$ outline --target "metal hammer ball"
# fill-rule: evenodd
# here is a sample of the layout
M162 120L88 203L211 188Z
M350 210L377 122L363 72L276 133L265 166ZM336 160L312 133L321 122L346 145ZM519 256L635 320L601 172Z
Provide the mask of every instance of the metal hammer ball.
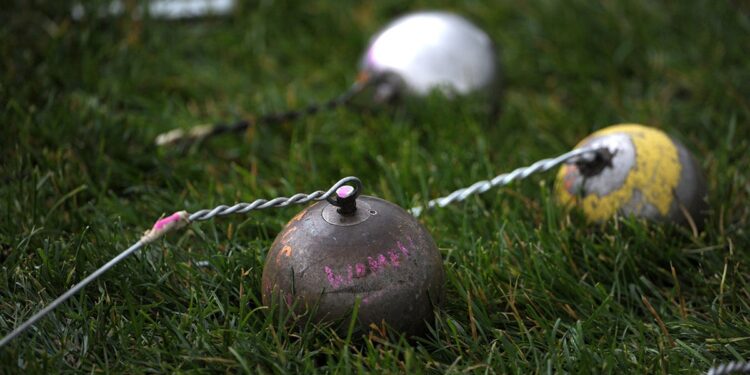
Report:
M468 94L484 89L490 89L499 79L494 43L486 33L464 18L453 13L437 11L422 11L402 16L388 25L373 37L361 61L360 77L378 77L382 79L376 90L376 101L386 101L401 90L412 95L423 96L434 90L441 90L446 96Z
M293 306L297 312L315 311L314 321L332 321L349 317L357 299L359 299L358 326L364 330L372 323L378 324L385 322L391 327L410 336L425 334L426 323L434 321L433 307L441 304L444 297L444 276L441 256L431 236L424 227L402 208L381 199L361 195L356 201L356 210L347 213L327 202L319 202L302 211L289 222L275 240L268 254L262 277L262 299L266 306L277 300L281 309Z
M592 221L602 221L616 215L640 217L659 222L671 222L684 225L692 222L698 227L702 226L706 205L706 181L703 173L691 154L682 144L656 128L635 124L619 124L602 129L585 138L575 147L606 147L611 160L599 160L587 164L573 163L564 165L558 173L556 183L556 196L564 205L580 207L587 218Z

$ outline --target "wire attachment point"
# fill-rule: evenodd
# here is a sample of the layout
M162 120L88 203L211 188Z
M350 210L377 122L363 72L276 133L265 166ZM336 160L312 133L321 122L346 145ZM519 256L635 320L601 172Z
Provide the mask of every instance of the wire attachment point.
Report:
M361 183L357 178L349 181L353 183L354 186L347 184L342 184L339 186L334 186L335 190L334 189L335 194L329 195L326 199L330 204L338 207L337 212L344 216L351 216L357 211L356 200L361 191Z
M571 159L567 164L575 164L575 165L584 177L591 177L600 174L605 168L612 167L612 161L617 152L616 148L613 150L607 147L603 147L592 150L590 153L583 154L576 158Z
M424 206L416 206L410 209L413 216L418 217L427 209L431 209L437 207L444 207L454 202L462 201L472 195L483 193L494 187L504 186L518 180L522 180L533 174L547 171L564 163L574 163L578 160L596 160L598 152L603 152L606 148L598 147L587 147L585 148L578 148L553 158L545 159L540 160L528 166L517 168L511 172L498 175L489 180L483 180L476 182L470 186L459 189L446 196L431 200ZM607 148L606 152L611 152Z
M152 242L169 232L173 230L182 228L186 226L190 223L188 211L179 211L167 217L157 220L151 229L146 231L141 238L141 242L147 244Z

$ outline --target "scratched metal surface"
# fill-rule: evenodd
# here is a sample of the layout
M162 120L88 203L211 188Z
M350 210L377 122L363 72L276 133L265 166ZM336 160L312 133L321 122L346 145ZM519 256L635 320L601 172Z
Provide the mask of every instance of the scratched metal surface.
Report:
M278 236L270 249L262 277L262 295L264 304L270 304L275 297L284 301L281 306L295 306L299 314L314 307L316 320L334 320L347 317L358 298L361 302L358 317L360 327L365 328L371 323L379 323L384 320L393 328L412 335L424 334L424 321L433 321L433 307L443 301L444 274L441 256L430 234L414 217L398 206L378 198L362 196L358 198L358 206L366 205L368 218L354 225L334 225L325 220L323 216L328 202L319 202L302 211L292 219Z

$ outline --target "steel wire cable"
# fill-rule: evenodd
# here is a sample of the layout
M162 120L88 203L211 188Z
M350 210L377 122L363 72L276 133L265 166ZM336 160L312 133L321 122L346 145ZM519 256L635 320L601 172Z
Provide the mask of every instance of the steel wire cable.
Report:
M599 154L597 154L605 148L589 147L573 150L553 158L543 159L525 167L520 167L510 172L501 174L489 180L481 180L467 187L456 190L446 196L430 200L425 206L415 206L409 210L413 215L418 217L425 209L432 209L436 207L444 207L452 203L462 201L472 195L484 193L494 187L507 185L515 181L527 178L533 174L547 171L564 163L576 162L583 163L590 162L596 159Z
M253 125L268 125L277 124L316 114L322 110L331 110L348 104L360 93L372 83L372 80L357 81L348 89L339 95L325 102L311 104L303 108L267 114L256 118L241 120L231 124L220 123L211 125L201 125L186 129L175 129L160 134L156 137L155 142L158 146L165 146L180 143L188 143L202 140L226 133L234 133L243 131Z
M308 194L302 193L295 194L290 197L279 197L271 199L258 199L249 203L238 203L230 206L220 205L210 209L202 209L191 214L184 211L177 212L156 222L138 241L64 293L0 340L0 348L12 340L108 270L133 253L171 231L185 226L192 222L203 221L234 214L245 214L252 211L270 208L279 208L297 204L326 200L331 204L338 205L336 200L332 198L341 187L354 185L345 197L356 197L361 190L361 181L356 177L351 176L342 179L325 191L319 190ZM572 150L554 158L542 159L528 166L517 168L511 172L498 175L492 179L479 181L465 188L459 189L444 197L431 200L426 205L427 209L445 206L452 203L462 201L471 195L483 193L494 187L506 185L514 181L524 179L533 174L547 171L564 163L585 163L594 161L602 149L590 147ZM415 216L419 216L424 210L424 206L416 206L409 210Z
M740 361L733 361L726 363L720 364L709 369L706 375L719 375L742 374L750 374L750 362Z
M361 181L356 177L349 176L340 180L326 191L317 191L307 194L299 193L289 197L278 197L270 200L259 199L249 203L239 203L232 206L221 205L209 210L200 210L192 214L182 211L160 220L135 243L99 268L32 316L0 340L0 348L22 333L86 286L133 253L171 231L185 226L191 222L208 220L218 216L225 216L233 214L243 214L256 210L260 210L275 207L284 207L295 204L302 204L314 201L327 200L333 204L338 204L330 198L343 186L354 185L352 190L348 193L347 197L356 196L361 190Z

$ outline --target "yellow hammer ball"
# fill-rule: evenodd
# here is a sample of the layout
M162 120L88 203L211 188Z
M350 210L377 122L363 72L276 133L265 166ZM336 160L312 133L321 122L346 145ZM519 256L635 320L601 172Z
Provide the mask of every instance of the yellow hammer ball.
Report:
M562 167L557 176L555 193L558 200L565 205L580 207L589 220L599 222L617 215L640 217L659 222L668 222L701 227L706 209L706 184L704 174L688 150L680 143L658 129L636 124L620 124L601 129L582 140L576 147L602 147L608 151L609 159L590 162L569 163Z

